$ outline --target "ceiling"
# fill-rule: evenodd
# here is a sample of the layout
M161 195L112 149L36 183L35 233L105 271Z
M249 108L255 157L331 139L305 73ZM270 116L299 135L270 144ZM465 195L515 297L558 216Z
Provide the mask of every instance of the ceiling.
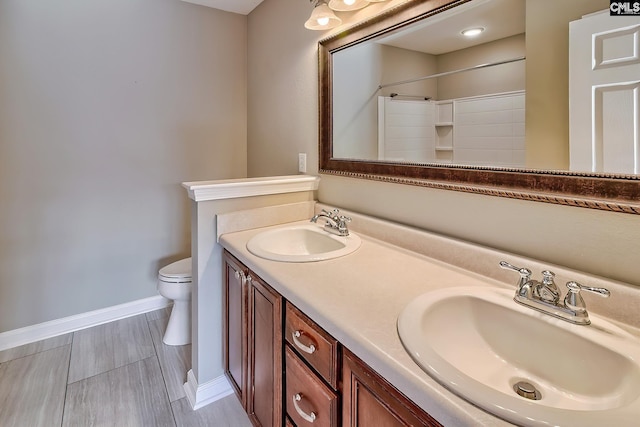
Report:
M499 39L524 32L525 0L475 0L425 20L423 24L405 28L400 34L392 34L377 41L380 43L436 55L461 49ZM181 0L191 3L240 14L247 15L265 0ZM472 40L460 36L460 30L480 26L486 29L482 36ZM514 19L515 15L522 19Z
M183 1L226 11L244 15L248 15L254 8L260 4L263 0L181 0Z
M437 55L500 39L525 32L525 0L477 0L454 8L425 20L419 24L415 24L408 28L404 28L399 32L380 39L379 43L416 51ZM486 29L478 38L470 39L462 36L460 32L466 28L482 27Z

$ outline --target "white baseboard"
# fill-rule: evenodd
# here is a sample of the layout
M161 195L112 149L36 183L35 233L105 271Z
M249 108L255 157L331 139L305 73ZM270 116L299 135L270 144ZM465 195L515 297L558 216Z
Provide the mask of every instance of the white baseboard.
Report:
M171 302L159 295L93 311L50 321L26 327L0 333L0 351L49 338L109 322L163 308L169 306Z
M187 381L184 385L186 396L193 410L196 410L225 397L233 393L234 391L225 375L213 379L203 384L198 384L192 369L187 372Z

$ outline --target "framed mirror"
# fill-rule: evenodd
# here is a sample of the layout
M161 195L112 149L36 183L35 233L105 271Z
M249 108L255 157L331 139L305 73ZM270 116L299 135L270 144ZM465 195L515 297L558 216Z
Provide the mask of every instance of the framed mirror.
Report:
M577 89L567 70L579 61L569 57L569 22L609 6L606 0L543 2L532 0L416 0L400 5L319 42L320 172L382 181L614 211L640 214L640 136L635 126L611 138L622 122L600 120L597 126L569 116L570 93L596 93L592 87ZM601 93L601 116L610 117L612 107L624 109L614 115L637 124L640 82L626 81L624 89ZM640 35L640 21L635 17L620 22L624 35L611 31L601 45L607 47L621 41L613 55L625 55L624 42ZM613 143L597 145L593 137L581 134L583 128L596 129ZM540 61L543 51L564 51L562 59L546 64ZM461 31L481 27L481 36L466 40ZM603 68L610 68L620 61L604 51ZM564 4L564 11L543 10L559 4ZM585 11L575 10L575 4L593 8ZM564 21L554 23L550 16L563 16ZM549 49L550 39L561 47ZM598 19L605 19L602 14L592 13ZM608 161L597 160L598 153ZM638 71L624 64L639 76Z

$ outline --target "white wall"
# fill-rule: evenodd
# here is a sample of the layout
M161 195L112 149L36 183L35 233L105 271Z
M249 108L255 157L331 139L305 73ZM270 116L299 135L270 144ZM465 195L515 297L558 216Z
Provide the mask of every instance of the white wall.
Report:
M517 92L506 94L469 98L454 101L453 150L453 161L457 164L525 168L525 92Z
M374 123L378 122L378 134L376 139L379 144L379 159L391 161L424 162L432 162L436 160L436 134L437 130L435 126L436 104L432 101L419 100L385 97L379 97L378 104L378 116ZM334 157L336 148L334 144Z
M380 67L382 54L380 46L376 44L365 44L354 49L354 55L340 55L340 51L334 57L334 66L345 71L336 76L333 81L333 94L340 100L334 104L333 118L333 131L335 144L334 156L341 158L377 159L377 101L378 87L382 72Z
M246 176L246 17L173 0L1 0L0 13L0 332L156 295L157 268L189 254L189 203L180 182Z
M640 285L640 266L637 261L640 245L640 216L495 197L322 175L318 197L322 202L393 220L572 268ZM248 171L251 176L278 175L296 172L296 152L305 151L310 155L309 172L317 171L318 106L317 101L317 41L329 35L305 30L303 24L312 10L307 3L296 0L266 0L249 15L249 88L250 98L248 140ZM361 19L377 7L370 7L350 16L354 20ZM276 94L285 87L290 89L285 97L279 98ZM397 2L388 2L378 4L388 8Z
M405 94L437 97L436 80L428 80L401 86L378 89L379 85L431 74L435 72L435 57L419 52L373 43L366 43L342 52L337 52L333 58L333 68L340 71L334 75L333 86L333 95L335 99L333 112L334 156L339 158L378 159L378 133L377 118L379 113L378 106L378 96L389 95L394 92Z

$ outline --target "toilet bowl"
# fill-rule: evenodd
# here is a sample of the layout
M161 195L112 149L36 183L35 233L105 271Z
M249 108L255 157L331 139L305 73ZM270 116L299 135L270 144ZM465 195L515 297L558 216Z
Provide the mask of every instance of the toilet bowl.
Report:
M192 258L187 258L175 262L160 269L158 275L158 284L157 288L160 295L168 299L173 300L173 305L165 333L163 338L163 342L168 345L183 345L191 343L191 298L192 276Z

